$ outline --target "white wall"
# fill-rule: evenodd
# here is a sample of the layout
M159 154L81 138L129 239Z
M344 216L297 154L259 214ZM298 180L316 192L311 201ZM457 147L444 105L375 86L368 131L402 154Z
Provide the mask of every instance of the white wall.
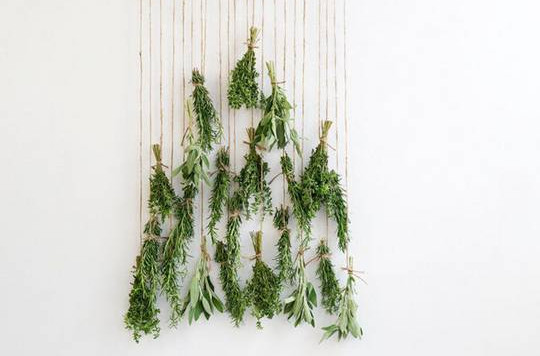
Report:
M164 327L160 339L134 344L121 321L127 306L131 267L138 248L138 1L6 0L0 2L0 159L4 168L0 177L0 282L0 355L251 355L331 355L532 355L539 352L540 302L540 223L540 136L538 98L540 94L540 51L537 44L539 6L533 1L432 1L349 1L350 54L351 183L352 246L358 268L366 271L369 286L359 285L359 317L366 334L363 340L318 345L319 331L307 327L293 328L281 317L267 323L264 331L255 330L251 317L243 328L233 329L225 315L174 331ZM320 325L330 320L320 313Z

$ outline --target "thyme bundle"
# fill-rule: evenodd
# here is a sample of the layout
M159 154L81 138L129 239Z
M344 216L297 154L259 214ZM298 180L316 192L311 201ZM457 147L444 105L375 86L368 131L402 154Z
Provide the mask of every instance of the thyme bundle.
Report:
M276 259L279 278L281 283L286 282L294 282L294 270L291 251L290 231L288 227L289 217L289 208L282 205L281 207L276 209L273 222L274 226L279 230L281 234L277 244L278 255Z
M222 135L222 130L221 123L208 91L204 85L205 79L198 69L194 69L192 72L192 83L194 87L192 96L193 100L193 105L199 136L199 140L202 147L205 151L211 150L212 144L218 142Z
M356 338L361 338L363 332L356 319L357 305L354 299L355 292L354 287L355 281L352 269L352 257L349 258L348 277L345 289L343 289L337 319L335 323L322 328L325 331L321 340L322 341L331 337L335 334L337 334L338 340L345 339L349 334Z
M338 309L340 298L340 290L339 283L334 270L334 267L330 259L330 250L326 241L322 239L317 249L317 256L319 263L316 273L320 282L321 296L321 303L327 312L331 314L335 313Z
M228 148L222 147L217 151L216 162L217 172L213 183L209 206L210 206L210 215L207 228L213 243L215 244L217 240L217 232L216 225L220 220L223 214L224 208L227 203L228 193L231 180L229 169L230 158Z
M214 290L214 285L211 280L209 273L209 269L210 257L206 248L206 239L202 236L201 251L201 255L198 262L194 276L192 278L188 292L185 298L181 312L181 317L188 311L188 321L190 325L194 319L196 322L202 314L207 319L208 320L215 310L223 313L223 304L217 295Z
M315 325L315 321L313 313L313 308L317 306L317 298L315 289L311 283L307 279L305 272L305 264L303 252L300 252L297 258L297 265L295 271L295 279L298 283L295 289L289 297L284 300L284 313L288 315L288 319L294 319L294 327L298 326L302 322L306 322L314 327Z
M159 250L160 248L158 239L161 232L161 228L158 218L153 214L145 226L145 238L140 253L137 257L133 272L133 277L132 288L129 295L129 307L124 319L126 328L132 330L134 340L138 343L142 335L152 334L156 339L159 335L159 322L158 315L160 311L157 306L157 297L159 282Z
M272 203L270 187L266 180L266 177L270 170L267 162L264 161L262 155L257 152L257 144L255 138L255 131L252 127L247 129L249 151L244 157L245 163L239 174L234 178L239 187L238 191L240 195L242 204L241 209L249 220L251 214L256 213L260 208L263 212L263 214L272 212Z
M156 163L156 164L152 166L153 172L152 176L150 178L150 192L148 204L149 210L154 214L159 214L163 222L166 217L170 215L173 205L175 197L175 193L172 187L169 179L163 169L164 166L162 162L161 147L159 144L153 144L152 149Z
M280 292L280 282L279 278L265 262L261 259L262 251L262 230L251 234L251 238L255 253L255 263L253 266L253 273L252 277L248 282L246 288L246 295L247 303L251 306L252 314L257 320L257 327L262 329L261 318L265 317L270 319L281 311Z
M283 90L279 85L276 79L274 64L273 62L267 62L266 64L272 87L272 91L270 95L263 100L263 115L256 129L255 138L256 143L265 146L267 146L270 151L274 145L281 149L285 148L290 141L292 141L298 153L301 154L301 150L298 135L292 124L294 124L290 116L293 107L289 102Z
M241 59L237 63L231 74L231 78L228 90L228 96L229 106L234 109L238 109L244 106L247 108L256 108L259 104L260 93L257 81L258 73L256 70L256 58L254 50L257 40L259 31L256 27L251 27L247 45L247 50Z

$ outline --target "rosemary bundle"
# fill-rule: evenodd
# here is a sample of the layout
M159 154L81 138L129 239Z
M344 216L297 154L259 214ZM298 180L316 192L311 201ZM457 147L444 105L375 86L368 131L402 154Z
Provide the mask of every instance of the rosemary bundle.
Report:
M266 64L272 87L272 94L263 100L263 115L257 127L255 135L255 143L267 146L270 151L274 145L281 149L285 148L290 141L292 141L298 153L301 154L301 150L298 135L293 126L293 122L290 116L292 106L289 102L283 90L278 84L275 74L274 62L267 62Z
M208 91L204 85L205 79L198 69L194 69L192 72L192 83L194 86L194 90L192 95L193 101L193 105L199 136L199 140L202 147L205 151L211 150L212 144L216 143L220 140L222 133L221 123L216 110L209 95Z
M159 238L161 231L159 219L153 214L145 226L145 239L141 248L140 254L136 257L136 263L134 267L132 287L129 297L129 308L124 318L126 328L132 330L134 340L138 342L143 334L153 334L154 338L158 338L160 329L158 316L159 312L157 305L157 297L159 282Z
M309 215L303 204L301 182L296 181L294 174L293 165L289 156L285 152L281 159L281 165L282 173L287 182L289 196L292 203L292 210L298 226L305 234L305 239L308 240L311 233L311 220L313 216Z
M197 321L201 315L204 315L207 320L208 320L215 310L223 313L223 304L217 295L214 290L214 286L210 278L209 271L210 256L209 255L206 248L206 240L203 236L201 246L201 255L197 265L195 273L191 281L189 290L185 298L181 312L181 317L188 311L188 321L191 326L193 320Z
M363 334L362 328L358 324L356 319L357 305L354 299L355 292L354 287L355 281L352 269L352 259L350 256L349 261L349 273L346 286L343 290L339 307L338 316L336 321L334 324L321 328L325 331L321 340L322 341L331 337L335 334L337 334L338 340L345 339L350 334L356 338L360 338Z
M217 151L216 162L217 172L213 183L209 206L210 206L210 215L207 229L214 245L217 240L217 233L216 224L219 222L223 215L224 210L224 206L226 206L231 179L229 171L229 152L227 148L223 147Z
M220 279L225 296L225 306L234 323L237 327L241 324L246 307L246 300L239 283L238 269L240 264L240 248L239 233L241 223L242 195L237 191L232 197L229 202L229 209L230 215L227 223L225 241L217 243L216 254L216 262L221 263L220 270Z
M276 208L273 223L275 227L279 230L281 234L277 244L278 255L276 259L279 278L281 283L286 282L293 283L294 271L291 250L290 231L288 227L289 217L289 209L285 206L281 206L280 208Z
M255 131L252 127L247 129L249 151L244 157L245 163L239 174L234 178L239 187L238 191L240 195L242 204L241 209L249 220L251 214L256 213L260 208L264 213L270 213L272 210L272 203L270 187L266 180L266 177L270 170L267 162L264 161L262 155L257 152L257 144L255 141Z
M150 192L148 204L150 212L160 215L162 221L170 215L173 205L175 197L175 193L169 180L169 179L163 169L161 150L161 146L158 144L153 144L152 149L156 163L156 164L152 166L153 172L152 176L150 178Z
M306 322L314 327L315 325L315 321L313 313L313 308L317 306L317 298L315 289L311 283L307 279L305 272L305 263L303 253L300 253L297 258L297 265L295 271L295 279L298 283L295 289L289 297L284 300L284 313L288 315L288 319L294 318L294 327L298 326L302 322Z
M257 327L262 329L261 320L264 316L270 319L281 311L280 292L280 282L279 278L265 262L261 259L262 251L262 230L251 234L252 241L255 252L255 263L253 267L253 273L252 277L248 282L246 288L246 295L247 303L251 306L252 314L257 320Z
M328 214L336 223L337 227L338 245L341 251L345 251L347 247L350 237L348 231L348 210L344 191L340 183L340 178L339 174L332 170L329 174L328 181L329 190L326 205Z
M237 63L232 73L228 91L228 96L229 106L234 109L239 109L243 105L247 108L256 108L259 104L260 93L257 81L258 73L256 70L256 58L254 50L259 32L257 28L251 26L247 46L247 51Z
M321 303L327 312L331 314L335 313L338 309L340 297L340 289L338 280L335 273L333 265L330 259L330 250L326 241L322 239L317 249L317 256L319 263L316 273L321 284L320 286L321 290Z

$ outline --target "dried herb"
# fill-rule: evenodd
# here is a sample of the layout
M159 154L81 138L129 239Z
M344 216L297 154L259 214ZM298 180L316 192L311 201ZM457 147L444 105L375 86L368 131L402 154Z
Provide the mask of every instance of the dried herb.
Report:
M291 252L290 229L288 228L289 216L289 210L287 206L282 206L276 209L273 222L274 226L279 230L281 234L277 244L278 255L276 259L277 261L277 268L280 282L294 282L294 270Z
M280 282L279 278L272 270L262 259L262 230L251 234L252 241L255 252L255 263L253 267L253 274L246 287L246 295L247 303L251 306L252 314L257 320L257 327L262 329L261 320L264 317L271 319L281 311L280 292Z
M328 181L329 191L326 204L328 215L336 222L337 228L338 245L341 251L345 251L347 247L350 237L348 231L348 210L346 202L345 193L341 185L339 174L332 170L329 174Z
M315 321L313 313L313 308L317 306L317 298L315 289L311 283L307 279L305 272L305 263L303 253L299 253L297 260L297 265L295 271L295 279L298 283L295 289L289 297L284 300L284 313L288 315L288 319L294 319L294 325L297 326L302 322L306 322L314 327L315 325Z
M338 340L345 339L349 334L356 338L361 338L363 332L356 319L357 305L354 299L355 292L354 287L355 281L352 269L352 257L349 260L349 273L346 286L343 290L336 322L334 324L321 328L325 331L321 340L322 341L331 337L335 334L337 334Z
M301 150L298 135L293 126L293 122L290 116L292 107L287 98L283 90L278 84L275 74L274 62L267 62L266 64L272 87L272 92L263 102L263 115L256 129L255 138L255 143L260 145L267 146L270 151L274 145L281 149L285 148L290 141L292 141L298 153L301 154Z
M134 340L138 342L143 334L147 335L152 334L156 339L159 335L159 322L158 315L160 311L157 306L157 297L159 282L159 243L158 239L161 232L159 220L156 215L152 215L149 221L145 226L145 239L141 248L140 254L136 257L136 263L134 267L132 287L129 297L129 308L124 318L126 328L132 330Z
M224 207L226 207L229 189L231 180L229 168L229 161L230 161L228 149L224 147L217 151L216 162L217 172L213 183L209 206L210 206L210 216L207 228L213 243L215 244L217 240L217 233L216 224L219 222L223 215Z
M239 283L238 269L240 264L240 250L239 231L241 223L242 195L237 191L231 198L229 202L229 209L230 215L227 223L226 232L224 243L218 243L216 251L216 261L221 262L220 271L220 279L225 296L225 306L232 319L233 323L237 326L241 324L246 307L246 300Z
M288 188L288 192L292 203L292 210L298 226L300 230L304 233L304 238L308 240L311 233L311 220L314 216L314 214L308 214L307 210L304 206L302 198L302 189L301 182L296 181L294 174L292 162L289 156L285 153L281 158L281 167L283 176L286 178Z
M152 166L153 172L152 176L150 178L150 192L148 204L149 210L154 214L159 214L162 221L170 215L175 197L175 193L172 187L169 179L163 169L161 153L161 146L158 144L153 144L152 149L156 162L156 164Z
M334 270L334 267L330 259L330 250L325 240L321 240L317 250L317 255L319 263L316 273L321 284L320 286L321 290L321 303L327 312L331 314L335 313L338 309L340 297L340 290L339 283Z
M272 209L272 201L270 188L266 180L266 177L270 170L267 163L263 159L262 155L257 152L257 145L255 141L255 131L252 127L247 129L249 151L244 157L245 163L239 174L235 177L235 181L239 184L238 192L240 195L242 205L241 210L249 220L251 214L256 213L260 208L265 213L271 213Z
M198 130L200 144L203 150L207 151L211 150L212 144L218 142L222 135L222 130L221 123L208 91L204 85L205 79L198 69L194 69L192 72L192 83L194 86L194 90L192 96L196 122Z
M195 273L190 283L190 287L184 301L181 313L181 317L188 311L188 321L190 325L194 319L196 322L202 314L207 319L208 320L215 310L223 313L223 304L217 295L214 290L214 286L210 278L209 269L210 257L206 249L206 240L203 236L203 240L201 244L201 255L197 264Z
M247 51L237 63L232 73L228 91L228 96L229 106L234 109L238 109L244 106L247 108L254 108L258 106L260 94L257 79L259 75L256 69L256 56L254 50L259 32L257 28L251 26L247 46Z

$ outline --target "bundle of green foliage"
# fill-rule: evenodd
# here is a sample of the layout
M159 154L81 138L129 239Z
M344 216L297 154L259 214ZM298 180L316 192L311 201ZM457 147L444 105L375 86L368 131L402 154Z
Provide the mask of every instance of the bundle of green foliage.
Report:
M301 150L298 135L293 126L293 121L290 116L292 108L283 90L279 85L276 79L274 64L272 61L266 63L272 87L272 91L270 95L263 100L263 115L256 129L255 136L255 143L267 147L270 151L274 145L281 149L285 148L290 141L292 141L298 153L301 154Z
M302 251L297 258L297 265L295 271L295 275L294 279L297 281L297 285L295 289L289 297L284 300L284 313L288 315L288 319L294 319L294 327L298 326L301 322L305 322L315 327L315 322L313 308L317 306L317 298L315 289L310 281L308 281L305 272L305 263L303 253Z
M322 239L317 249L317 256L319 263L316 273L320 282L321 296L321 303L322 305L328 313L332 314L336 312L338 308L340 297L340 289L338 280L335 273L333 265L330 258L330 250L326 241L327 240Z
M228 96L229 106L234 109L238 109L244 106L247 108L256 108L259 104L260 94L257 79L259 75L256 69L256 56L254 50L259 32L257 28L251 26L247 46L247 50L241 59L237 63L233 71L232 72L228 90Z
M276 229L280 230L280 237L277 244L278 255L276 259L277 261L277 269L279 273L279 278L281 283L286 282L294 283L294 270L291 251L290 229L288 228L289 216L289 211L288 207L283 205L279 208L276 208L273 223Z
M336 321L334 324L321 328L325 331L321 340L322 341L331 337L335 334L337 334L338 340L345 339L349 334L356 338L360 338L363 334L362 328L358 324L356 319L357 305L354 299L355 292L354 287L355 281L352 269L352 258L349 258L349 273L346 286L343 290L339 307L338 316Z
M272 318L281 311L280 292L280 282L279 278L272 270L262 259L262 230L251 234L251 238L255 253L255 263L253 266L253 274L246 287L246 294L247 304L251 306L252 314L257 320L257 327L262 329L261 320L263 317Z
M211 150L213 143L218 143L222 135L222 130L221 123L208 91L204 85L205 79L198 69L193 69L192 74L192 83L194 86L194 90L192 96L196 122L198 130L199 142L203 150L207 151Z
M164 166L162 162L161 146L158 144L153 144L152 149L156 163L156 164L152 166L153 172L150 178L150 193L148 203L149 210L152 214L159 215L163 221L170 215L174 202L176 196L169 179L163 169Z
M229 189L231 180L229 164L230 158L228 148L223 147L218 150L216 158L216 164L217 172L213 184L210 199L210 215L207 229L214 245L217 240L217 230L216 226L223 216L224 209L226 207Z
M157 305L157 298L159 282L159 238L161 230L159 219L153 214L145 226L145 239L142 245L140 253L137 257L135 266L134 266L132 287L129 297L129 308L124 318L126 328L132 330L134 340L138 342L143 334L153 334L154 338L158 338L160 329L158 316L159 312Z
M206 248L206 239L202 236L201 251L201 255L197 264L195 273L191 281L187 296L184 299L183 306L181 312L181 317L188 311L188 321L190 325L194 319L196 322L202 314L207 319L208 320L215 310L223 313L223 304L215 292L214 287L209 274L209 269L210 257Z

